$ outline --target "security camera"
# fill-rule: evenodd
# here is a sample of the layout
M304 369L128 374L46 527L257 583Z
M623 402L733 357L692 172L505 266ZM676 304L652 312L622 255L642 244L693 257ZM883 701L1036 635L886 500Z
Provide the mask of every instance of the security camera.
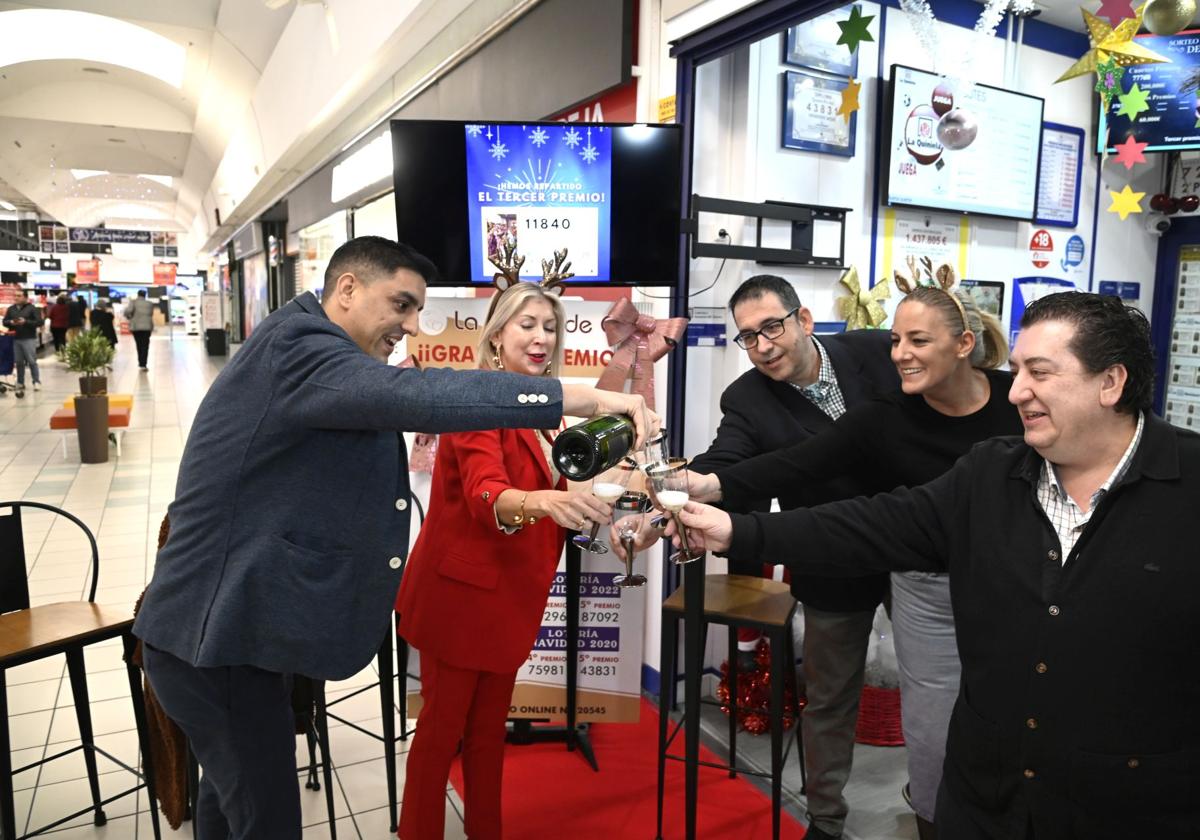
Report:
M1167 232L1171 226L1171 219L1167 216L1161 213L1154 212L1147 214L1143 222L1145 231L1151 235L1156 236L1161 236Z

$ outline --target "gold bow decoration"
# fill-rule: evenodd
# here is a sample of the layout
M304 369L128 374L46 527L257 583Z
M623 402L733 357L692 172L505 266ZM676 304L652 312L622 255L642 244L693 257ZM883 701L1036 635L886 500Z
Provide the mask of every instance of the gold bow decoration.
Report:
M1147 3L1138 6L1135 18L1124 18L1115 28L1086 9L1081 8L1082 16L1089 32L1092 48L1056 80L1056 83L1097 71L1099 65L1111 60L1119 67L1123 68L1132 65L1151 63L1169 63L1170 59L1156 53L1134 42L1134 38L1141 27Z
M839 297L837 303L839 314L846 322L846 330L881 328L887 316L881 302L890 297L889 281L886 277L869 289L862 288L856 267L850 266L838 281L848 290L849 294Z
M685 335L688 322L687 318L656 319L650 316L640 314L629 299L618 299L602 320L601 325L610 346L614 348L613 356L595 385L602 390L622 391L626 380L632 378L631 393L642 394L649 408L654 409L654 391L653 364L673 349Z

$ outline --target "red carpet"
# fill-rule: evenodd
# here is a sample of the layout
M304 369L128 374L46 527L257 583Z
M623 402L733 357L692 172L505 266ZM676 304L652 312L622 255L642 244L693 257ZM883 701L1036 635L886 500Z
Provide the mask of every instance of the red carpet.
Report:
M567 752L563 743L506 747L503 795L504 837L508 840L548 840L556 837L577 840L653 840L656 817L657 712L644 700L639 724L597 724L591 728L591 739L601 772L595 773L580 755ZM760 840L771 837L771 799L742 778L730 779L725 771L699 767L697 835L705 840ZM673 840L684 837L684 763L668 760L663 840ZM785 840L800 840L805 829L785 811L782 815L781 837ZM451 782L460 794L464 790L460 764L456 761L451 774ZM701 760L720 760L701 745ZM673 745L682 754L682 730Z

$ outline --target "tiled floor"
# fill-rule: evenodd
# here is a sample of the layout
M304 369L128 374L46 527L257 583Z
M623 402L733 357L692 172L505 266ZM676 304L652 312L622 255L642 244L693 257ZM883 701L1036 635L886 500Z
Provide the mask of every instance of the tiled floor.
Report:
M55 360L41 360L42 391L0 397L0 501L23 499L59 505L80 517L95 533L102 551L97 602L132 606L150 577L160 522L174 493L179 459L196 408L224 360L206 357L202 340L159 330L151 342L148 372L138 372L132 338L123 336L109 381L110 393L133 393L135 401L120 460L112 448L107 465L81 465L73 432L67 439L67 456L64 460L61 433L47 429L50 415L77 391L77 379ZM8 674L8 697L14 768L74 746L78 731L64 660L60 657L12 669ZM385 838L389 836L385 774L381 743L331 720L331 751L336 769L334 796L338 838ZM69 521L54 525L34 514L25 517L31 598L35 605L86 597L88 566L83 535ZM131 766L138 761L137 741L120 644L116 642L89 650L86 657L93 726L100 747ZM30 831L90 804L90 796L81 753L14 776L18 834ZM144 792L105 805L109 824L98 829L84 816L45 835L56 840L152 837ZM379 732L380 716L378 694L369 690L337 707L339 715ZM301 789L306 839L330 836L324 793ZM129 787L130 775L100 757L101 793L107 796ZM373 666L349 680L327 686L330 701L378 679ZM460 801L447 792L447 837L463 838ZM162 822L164 836L192 837L190 822L174 833ZM298 739L298 762L308 762L303 738ZM400 753L397 772L403 785L404 753Z

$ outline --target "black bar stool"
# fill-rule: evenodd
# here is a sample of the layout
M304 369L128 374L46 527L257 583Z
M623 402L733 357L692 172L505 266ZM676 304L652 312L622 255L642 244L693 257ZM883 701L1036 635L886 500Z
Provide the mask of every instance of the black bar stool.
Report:
M784 747L784 680L791 678L795 663L791 624L798 605L786 584L761 578L737 575L707 575L705 579L703 636L709 624L724 624L728 629L730 650L728 680L730 698L729 731L729 764L697 762L705 766L726 770L732 779L740 772L772 779L772 839L779 839L782 796L782 772L791 744ZM762 773L737 767L736 740L738 726L737 687L737 630L742 627L759 630L768 638L771 654L771 704L769 709L771 748L771 773ZM662 839L666 760L686 760L668 753L668 749L683 725L682 718L669 733L668 716L674 705L674 680L680 625L687 603L682 585L662 605L660 670L657 838ZM796 698L792 710L795 716L795 741L801 770L802 788L806 781L804 766L799 704Z

